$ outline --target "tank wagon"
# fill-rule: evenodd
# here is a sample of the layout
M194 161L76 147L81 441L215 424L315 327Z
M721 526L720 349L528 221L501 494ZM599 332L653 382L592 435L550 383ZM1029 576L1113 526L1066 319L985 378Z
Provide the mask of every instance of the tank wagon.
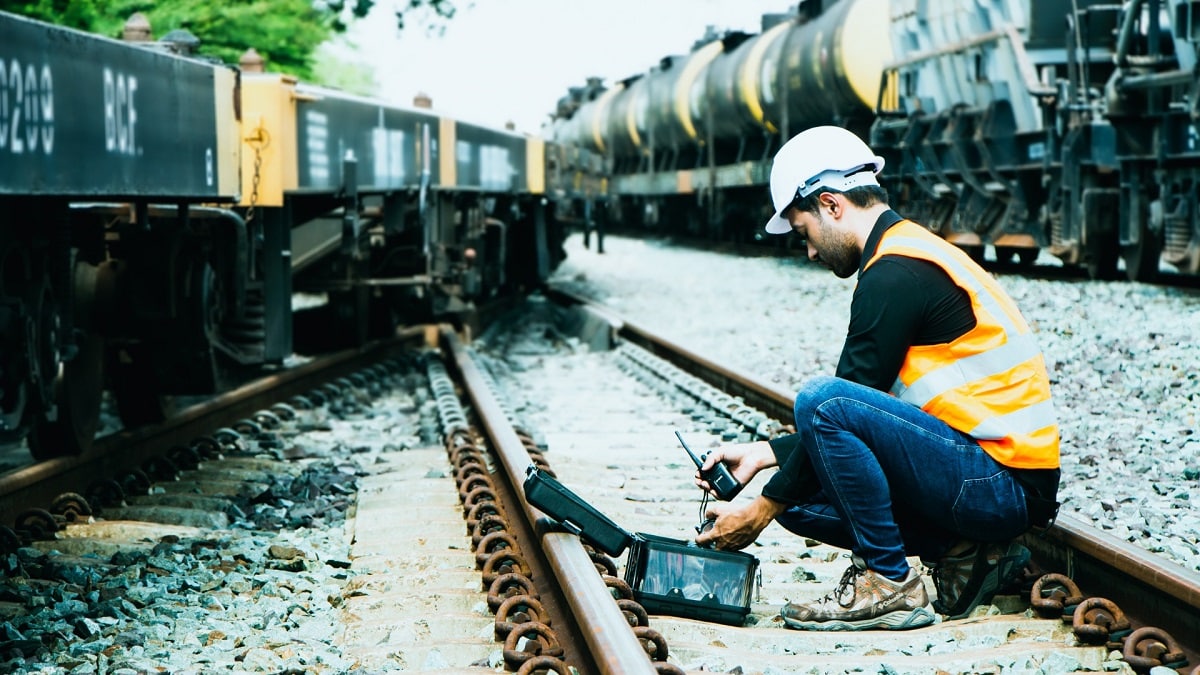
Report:
M948 0L807 0L790 15L764 16L762 33L709 35L686 56L664 58L653 68L580 102L572 116L555 122L555 140L602 156L609 181L602 198L622 221L719 238L756 236L765 204L770 155L789 137L809 125L836 124L859 132L888 161L881 178L898 208L981 259L990 248L998 259L1032 263L1043 250L1100 278L1152 279L1162 272L1200 276L1200 214L1197 207L1198 48L1200 44L1200 3L1193 0L1132 0L1127 2L999 0L965 3Z
M607 190L597 198L605 202L611 217L643 226L675 229L722 238L751 234L737 224L762 210L770 158L782 140L811 125L836 120L866 134L880 87L882 67L891 54L886 0L844 0L825 7L819 2L803 2L796 13L763 16L761 34L709 32L689 54L666 56L652 68L598 92L598 84L573 92L558 108L574 112L568 117L559 116L550 129L555 143L603 158Z
M351 346L405 324L430 320L467 321L475 302L535 284L557 263L545 192L545 145L539 139L459 121L426 108L398 106L309 85L289 77L190 58L163 42L125 43L0 13L0 241L0 442L27 440L35 458L73 455L91 446L104 390L110 390L126 425L154 422L169 412L173 396L219 393L254 373L284 364L296 348Z

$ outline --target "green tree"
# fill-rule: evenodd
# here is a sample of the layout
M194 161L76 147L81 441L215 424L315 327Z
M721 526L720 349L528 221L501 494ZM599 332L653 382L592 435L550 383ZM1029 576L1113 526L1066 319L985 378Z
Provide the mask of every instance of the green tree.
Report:
M319 84L366 97L375 97L378 93L378 85L373 68L354 59L354 50L351 46L339 44L339 39L324 43L316 52L313 69L314 82Z
M428 13L434 15L431 24L435 29L444 26L443 22L452 19L457 9L454 0L399 0L402 6L395 10L397 25L402 31L406 24L405 18L410 14Z
M333 36L346 30L349 22L365 17L375 4L375 0L229 0L217 3L201 0L0 0L0 10L119 39L124 25L135 12L141 12L149 20L154 37L158 38L175 29L186 29L200 40L199 53L234 65L248 48L254 48L265 58L270 70L287 73L314 82L314 66L318 48ZM401 29L409 13L430 12L439 20L449 20L455 13L454 0L397 0L396 19Z

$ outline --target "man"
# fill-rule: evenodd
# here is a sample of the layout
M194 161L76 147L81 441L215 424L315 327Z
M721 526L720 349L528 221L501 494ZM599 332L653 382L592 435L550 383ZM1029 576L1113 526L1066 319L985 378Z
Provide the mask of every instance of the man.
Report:
M1059 436L1043 357L1018 309L996 282L963 252L892 210L875 176L885 165L855 134L836 126L806 130L786 143L774 157L770 185L775 214L765 226L768 233L794 232L806 240L808 256L844 278L857 273L849 326L835 377L816 377L798 392L794 406L797 434L773 441L723 447L710 452L705 469L721 460L744 485L764 468L779 467L758 496L746 506L718 505L709 511L716 524L696 538L698 543L736 550L748 546L773 519L793 533L851 550L853 561L834 592L813 602L785 604L780 614L790 628L819 630L902 629L933 623L935 610L952 618L965 616L1018 576L1030 553L1013 539L1033 526L1048 526L1055 513L1059 468ZM933 572L936 601L931 604L919 572L908 564L906 556L919 556Z

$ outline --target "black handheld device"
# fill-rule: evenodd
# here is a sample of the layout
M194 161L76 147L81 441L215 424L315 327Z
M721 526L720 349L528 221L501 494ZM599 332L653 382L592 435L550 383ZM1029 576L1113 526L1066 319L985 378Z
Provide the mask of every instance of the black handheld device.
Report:
M697 456L689 447L682 437L679 431L674 432L684 449L692 459L704 480L708 482L719 499L726 501L732 500L741 490L744 486L737 481L721 461L706 471L701 469L708 454Z

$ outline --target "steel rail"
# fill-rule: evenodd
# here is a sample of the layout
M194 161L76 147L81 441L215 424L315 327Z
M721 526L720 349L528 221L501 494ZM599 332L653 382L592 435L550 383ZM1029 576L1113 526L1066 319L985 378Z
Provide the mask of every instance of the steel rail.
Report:
M1039 535L1031 535L1024 538L1041 564L1062 568L1086 591L1094 591L1120 605L1127 615L1143 624L1162 627L1180 640L1191 662L1195 664L1200 652L1200 574L1162 557L1111 536L1072 516L1065 514L1058 517L1053 527ZM793 394L760 381L742 371L715 363L663 338L604 307L561 288L552 287L545 292L551 299L588 308L612 324L619 337L630 341L705 381L784 421L793 420Z
M608 675L623 673L656 673L655 668L598 573L577 535L548 531L545 525L549 517L527 502L521 488L526 469L533 462L503 409L496 400L480 371L456 334L448 328L442 328L440 343L456 367L477 415L486 431L492 448L504 470L504 479L510 483L510 491L524 515L527 525L539 534L547 564L556 578L565 603L570 607L570 620L578 626L578 638L589 647L588 664L580 664ZM556 622L555 631L563 628Z
M83 494L98 477L123 475L142 466L147 460L177 445L187 445L197 438L287 399L378 361L425 336L424 326L398 332L394 337L370 343L362 347L338 352L251 382L239 388L183 410L163 423L130 431L122 431L99 438L90 452L82 455L52 459L0 475L0 523L11 524L25 509L48 506L60 494L72 492Z

